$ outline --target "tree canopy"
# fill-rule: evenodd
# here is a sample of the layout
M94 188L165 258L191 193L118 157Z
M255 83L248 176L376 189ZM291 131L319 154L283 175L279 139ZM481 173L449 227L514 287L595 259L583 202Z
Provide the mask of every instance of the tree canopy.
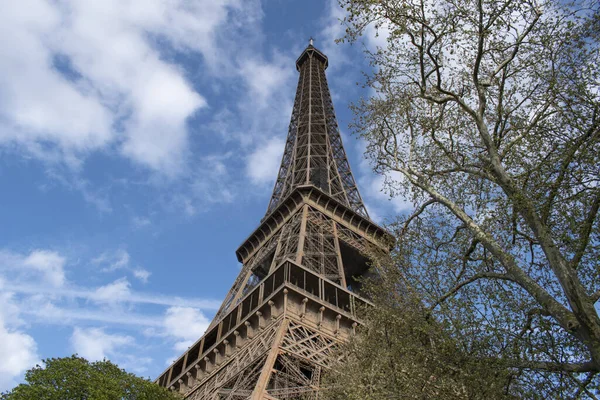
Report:
M425 310L446 326L466 353L480 348L490 360L501 360L513 369L508 389L525 388L541 397L597 398L600 372L600 319L596 305L600 297L600 234L598 212L600 205L600 6L597 1L515 0L340 0L347 12L345 40L354 41L372 26L386 38L386 45L367 53L374 71L365 82L375 94L354 104L354 131L368 142L367 154L375 171L386 176L386 188L392 196L402 195L414 201L413 214L400 216L389 225L399 240L388 263L401 272L398 287L418 293Z
M362 323L358 333L343 350L339 363L324 376L324 398L331 400L429 399L483 399L490 400L507 398L505 388L511 372L501 363L488 360L480 349L471 348L468 354L457 339L441 324L429 317L418 297L409 291L398 289L399 276L398 271L388 270L384 279L366 283L366 291L375 305L362 310Z
M102 361L90 362L83 358L74 355L66 358L52 358L44 360L42 365L38 365L26 372L25 377L25 383L20 384L10 391L0 395L0 399L5 400L116 400L178 400L179 396L147 380L126 372L107 360Z

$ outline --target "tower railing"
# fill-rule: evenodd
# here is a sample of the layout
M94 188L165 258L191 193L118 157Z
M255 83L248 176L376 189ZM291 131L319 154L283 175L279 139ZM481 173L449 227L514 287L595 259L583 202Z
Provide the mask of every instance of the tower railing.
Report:
M220 354L229 354L241 346L240 342L252 336L249 332L263 327L265 318L274 319L289 311L302 319L311 307L321 316L317 318L316 325L321 325L324 312L336 314L337 326L323 327L335 336L340 329L340 322L354 329L359 321L358 310L370 302L347 289L291 260L286 259L240 300L237 306L233 309L215 326L190 347L187 352L174 363L155 381L162 386L174 388L179 387L186 382L186 376L190 377L190 371L199 370L217 372L213 364L218 364L216 357Z

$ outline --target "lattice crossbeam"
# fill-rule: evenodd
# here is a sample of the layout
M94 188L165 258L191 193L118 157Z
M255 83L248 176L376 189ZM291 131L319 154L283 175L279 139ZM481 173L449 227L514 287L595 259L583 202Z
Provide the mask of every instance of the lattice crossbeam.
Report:
M267 212L268 216L296 186L312 184L325 192L363 216L368 216L351 171L342 142L325 73L328 62L325 56L310 45L305 51L298 64L299 79L283 157Z

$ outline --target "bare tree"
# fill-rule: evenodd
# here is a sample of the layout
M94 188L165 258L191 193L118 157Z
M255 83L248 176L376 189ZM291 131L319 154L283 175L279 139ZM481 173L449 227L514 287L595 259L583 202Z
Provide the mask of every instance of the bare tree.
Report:
M599 4L595 0L566 3L549 0L340 0L340 4L348 11L346 40L354 41L371 25L388 38L386 46L368 54L375 72L368 76L367 84L374 89L375 95L354 105L356 118L353 129L368 141L367 153L376 171L384 175L391 195L406 195L414 201L416 211L392 224L399 238L395 256L407 285L420 293L430 311L464 338L464 347L485 345L478 354L501 359L516 369L514 380L536 373L529 383L539 388L558 387L570 396L595 397L600 369L600 320L596 303L600 297L600 234L598 212L600 205L600 101Z

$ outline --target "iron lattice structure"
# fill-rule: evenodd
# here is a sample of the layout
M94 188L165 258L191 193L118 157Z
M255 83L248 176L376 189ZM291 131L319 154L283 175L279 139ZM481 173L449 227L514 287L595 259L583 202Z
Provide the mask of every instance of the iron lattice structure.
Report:
M244 265L206 333L157 379L158 384L178 391L193 400L224 399L318 399L322 371L333 363L337 347L353 334L359 321L355 310L368 301L360 297L360 285L356 278L368 272L364 251L373 246L386 251L392 240L389 234L370 220L354 180L342 143L325 74L329 59L310 43L295 63L300 75L282 162L267 211L259 226L236 251L238 259Z
M362 216L369 217L360 195L350 168L342 142L332 101L325 74L328 63L327 57L310 44L295 63L300 74L282 162L267 211L267 215L274 210L280 202L298 186L312 184L342 203L347 205Z

